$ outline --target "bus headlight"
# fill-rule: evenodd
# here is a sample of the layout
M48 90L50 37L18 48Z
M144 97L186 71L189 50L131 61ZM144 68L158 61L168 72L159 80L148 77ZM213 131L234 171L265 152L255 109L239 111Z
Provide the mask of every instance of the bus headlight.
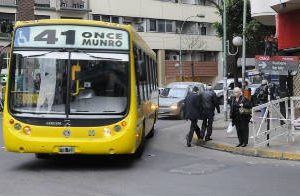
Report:
M153 110L157 110L158 108L159 107L155 104L151 104L151 109Z
M103 132L106 137L107 135L107 137L112 135L112 131L108 128L104 128Z
M114 129L116 132L120 132L121 130L121 126L117 125L114 127Z
M31 128L29 126L25 126L23 129L23 130L26 135L30 135L31 133Z
M177 110L178 106L177 107L177 103L175 103L171 105L170 108L170 109L175 110Z
M14 128L17 130L21 130L22 127L21 124L17 123L14 125Z

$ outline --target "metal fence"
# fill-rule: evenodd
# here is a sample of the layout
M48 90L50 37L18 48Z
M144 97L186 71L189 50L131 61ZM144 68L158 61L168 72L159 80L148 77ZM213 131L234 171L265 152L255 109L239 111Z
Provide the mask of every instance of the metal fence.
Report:
M265 145L269 145L271 141L281 136L286 136L288 142L292 134L291 123L291 117L289 109L289 98L283 98L281 99L275 100L252 108L252 122L253 120L252 133L253 143L255 147ZM300 96L299 99L300 101Z

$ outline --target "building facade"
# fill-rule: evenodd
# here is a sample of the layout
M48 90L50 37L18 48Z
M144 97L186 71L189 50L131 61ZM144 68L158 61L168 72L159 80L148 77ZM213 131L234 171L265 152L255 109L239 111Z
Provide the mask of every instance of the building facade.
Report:
M300 25L299 21L300 17L300 0L268 0L264 1L256 0L251 0L251 4L252 16L261 22L268 25L276 25L276 36L278 40L278 47L280 55L294 56L300 56ZM300 96L300 75L299 70L297 75L293 77L293 87L294 95Z
M179 70L179 61L180 39L181 36L182 61L184 66L183 73L186 80L193 80L211 83L220 78L223 70L221 60L222 43L221 39L217 37L213 24L221 20L213 4L206 0L103 0L35 0L35 18L40 19L67 18L86 19L132 25L149 45L157 53L157 57L159 70L159 84L162 86L170 82L175 81L180 79ZM16 14L17 0L0 0L0 20L1 24L0 39L0 46L9 42L11 29L16 18ZM218 4L220 0L212 0ZM180 33L182 27L182 34Z

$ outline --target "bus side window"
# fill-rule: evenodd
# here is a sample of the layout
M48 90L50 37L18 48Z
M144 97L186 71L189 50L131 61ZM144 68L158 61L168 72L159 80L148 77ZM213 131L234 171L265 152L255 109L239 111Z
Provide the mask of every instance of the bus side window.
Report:
M149 56L147 56L147 76L148 90L149 98L151 98L152 89L152 85L151 72L151 65Z
M143 102L146 98L145 85L145 83L143 76L141 79L140 77L140 82L142 94L143 95L142 98ZM144 57L143 53L141 49L139 49L139 61L143 63L144 63ZM143 66L138 68L140 69L139 72L141 72L140 75L144 75L143 71L144 72Z
M154 62L154 70L153 68L154 72L155 79L155 83L156 89L158 86L158 79L157 75L158 77L157 68L157 64L158 63Z
M145 69L143 71L146 77L145 78L144 85L145 83L145 90L146 100L150 99L149 98L149 86L148 79L147 68L148 66L147 57L146 53L143 53Z
M154 62L152 58L151 61L151 69L152 81L152 85L154 91L156 88L155 80L154 67Z
M136 73L135 71L136 77L136 86L137 92L138 104L141 104L141 97L140 84L139 77L138 66L139 58L138 54L139 55L138 50L135 45L133 49L134 55L134 59L135 67Z

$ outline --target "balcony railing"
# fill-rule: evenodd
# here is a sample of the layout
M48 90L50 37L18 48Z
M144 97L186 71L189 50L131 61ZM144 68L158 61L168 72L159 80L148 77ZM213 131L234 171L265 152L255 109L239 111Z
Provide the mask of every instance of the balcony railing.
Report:
M46 8L50 8L50 0L35 0L35 6L37 7Z
M87 10L88 8L87 3L83 0L60 0L60 5L61 9L65 9L78 10Z
M0 0L0 5L15 6L17 5L17 0Z

